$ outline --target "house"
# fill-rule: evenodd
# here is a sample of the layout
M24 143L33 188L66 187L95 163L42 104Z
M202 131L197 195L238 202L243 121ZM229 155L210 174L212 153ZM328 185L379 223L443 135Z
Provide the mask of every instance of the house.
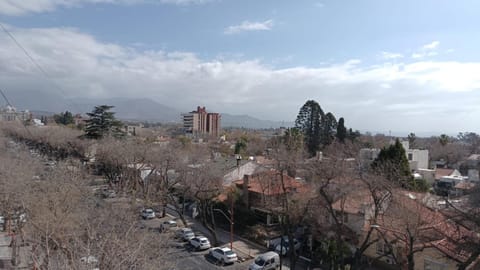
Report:
M466 247L466 239L473 239L480 240L477 234L454 222L440 212L425 206L422 194L415 194L407 192L399 192L393 196L392 200L381 216L375 220L367 220L363 230L364 234L373 229L371 239L376 241L363 254L370 258L377 258L381 264L407 264L407 255L413 254L415 269L422 270L427 269L444 270L457 269L459 263L466 263L471 253Z
M458 190L455 190L455 186L460 183L467 181L467 177L463 177L459 171L455 169L435 168L435 181L434 186L435 192L439 195L443 196L452 195L459 195ZM468 186L462 184L458 188L463 189Z
M416 149L410 149L409 145L409 141L401 141L402 145L405 150L410 167L411 171L416 171L420 169L428 169L429 161L429 152L428 150Z
M244 175L243 179L234 181L236 187L242 190L242 199L246 206L255 212L259 217L263 217L266 225L273 225L278 220L278 216L274 216L274 212L283 210L284 199L287 194L292 198L296 198L300 199L300 197L307 198L311 191L312 190L308 184L301 179L297 179L282 173L274 169L267 170L263 170L249 175Z
M409 141L401 141L402 145L405 150L406 156L409 163L410 169L413 171L417 171L421 169L428 169L429 161L429 154L428 150L416 149L409 149ZM362 148L359 153L359 157L360 163L363 168L368 168L372 163L378 156L381 150L374 148Z

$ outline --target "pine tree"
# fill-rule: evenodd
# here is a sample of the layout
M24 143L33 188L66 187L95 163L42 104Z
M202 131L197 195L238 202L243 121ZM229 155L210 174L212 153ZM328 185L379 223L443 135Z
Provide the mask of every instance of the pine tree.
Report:
M103 138L107 136L111 136L119 138L124 136L125 134L121 129L123 124L114 117L114 112L109 111L115 106L101 105L100 106L96 106L92 112L86 114L91 118L87 120L86 119L85 136L86 138L95 139L99 139Z
M337 126L337 122L335 116L330 112L329 112L322 118L321 125L321 138L320 140L323 147L330 145L333 141L335 137Z
M346 138L347 138L347 130L344 124L344 119L345 118L341 117L338 122L337 128L336 137L341 143L344 143Z
M295 128L299 130L303 134L305 145L310 156L315 156L317 152L320 148L321 124L324 114L320 106L317 102L313 100L309 100L302 106L295 122Z
M411 173L408 161L405 150L402 145L398 139L396 139L395 144L383 148L380 152L378 156L374 161L372 165L372 168L379 173L383 174L387 179L394 182L398 182L402 187L409 189L414 189L413 183L414 185L413 177Z

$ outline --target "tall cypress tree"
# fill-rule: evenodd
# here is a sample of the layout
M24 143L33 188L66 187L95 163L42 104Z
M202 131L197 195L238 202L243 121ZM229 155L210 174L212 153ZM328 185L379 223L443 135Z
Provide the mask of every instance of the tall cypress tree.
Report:
M313 100L309 100L302 106L295 122L295 128L299 130L303 134L305 145L310 156L315 156L320 147L321 126L321 122L324 117L324 113L320 106L317 102Z
M341 117L338 122L336 136L338 140L342 143L344 143L346 138L347 138L347 130L344 124L344 119L345 118Z
M330 112L329 112L322 118L321 127L321 138L320 140L323 147L330 145L333 141L335 137L337 126L337 122L335 116Z

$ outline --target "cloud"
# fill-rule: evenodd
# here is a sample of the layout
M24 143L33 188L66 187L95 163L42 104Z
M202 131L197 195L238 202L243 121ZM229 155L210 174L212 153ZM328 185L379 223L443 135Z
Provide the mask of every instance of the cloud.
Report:
M435 49L439 46L440 42L438 41L434 41L428 44L425 44L422 48L425 50L431 50Z
M274 24L273 20L265 20L267 21L260 22L256 22L244 21L240 24L227 27L224 31L225 34L236 34L241 32L250 31L262 31L271 30L274 25Z
M395 53L387 52L383 51L381 54L381 57L384 59L388 59L386 60L393 59L403 58L403 55L399 53Z
M411 56L414 59L418 59L422 58L435 56L438 55L438 51L437 50L440 44L440 42L438 41L434 41L430 43L423 45L418 51L413 53Z
M95 4L99 3L110 4L121 4L125 5L142 4L170 4L179 5L202 4L215 1L216 0L2 0L0 3L0 14L14 16L18 16L33 13L51 12L59 8L68 8L77 7L88 4Z
M321 2L317 2L313 5L318 8L322 8L325 7L325 4Z
M434 61L414 61L410 63L400 63L386 62L379 65L368 65L357 59L324 65L318 68L294 66L287 68L274 68L258 60L232 60L227 57L203 60L189 52L142 50L137 47L128 47L102 42L76 29L64 28L23 29L9 27L10 30L62 90L60 94L53 86L50 80L45 79L8 37L0 35L0 80L4 91L8 93L26 91L45 91L70 98L146 97L187 112L198 105L204 105L214 111L251 115L266 119L294 121L300 107L308 99L318 100L325 111L331 111L338 117L345 117L348 126L364 130L447 131L451 132L466 130L478 131L477 120L480 116L477 103L480 89L480 62Z

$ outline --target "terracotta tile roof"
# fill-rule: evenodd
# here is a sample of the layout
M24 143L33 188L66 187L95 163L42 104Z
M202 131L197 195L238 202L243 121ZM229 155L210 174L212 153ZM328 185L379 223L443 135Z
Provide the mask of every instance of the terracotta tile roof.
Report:
M250 192L263 194L267 196L279 195L284 193L283 188L281 182L281 177L280 173L276 170L272 170L261 172L250 176L248 184L248 191ZM300 193L307 192L311 189L306 183L284 174L283 177L285 187L287 192L291 192ZM243 186L245 180L236 180L235 183Z
M480 240L476 234L465 227L458 224L451 220L441 212L433 210L425 206L414 196L403 196L406 194L396 194L393 202L389 205L388 209L382 217L377 220L377 225L385 230L390 237L399 237L400 242L405 240L401 236L406 234L405 230L401 230L407 226L417 226L415 230L419 232L415 246L431 247L435 248L447 256L459 262L465 262L471 254L469 250L465 247L465 243L474 239Z
M435 171L435 179L439 179L443 177L451 175L454 171L454 169L438 168L436 168Z

